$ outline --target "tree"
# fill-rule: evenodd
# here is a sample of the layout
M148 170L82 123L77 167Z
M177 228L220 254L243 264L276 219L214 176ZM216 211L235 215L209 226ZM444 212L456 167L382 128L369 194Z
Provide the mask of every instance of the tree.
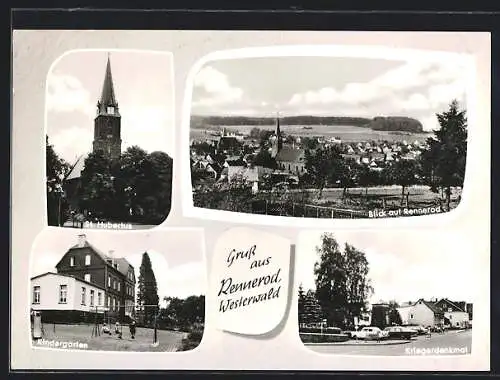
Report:
M262 148L255 157L252 163L256 166L262 166L267 168L276 169L277 166L276 161L271 155L269 151L266 149Z
M318 149L314 151L308 150L305 151L305 166L308 176L319 191L319 197L322 197L322 192L326 185L331 182L343 181L346 182L348 167L345 163L340 150L337 146L332 146L330 147Z
M116 210L116 194L111 160L110 160L100 152L97 152L89 154L84 163L85 166L81 174L81 189L80 208L84 210L90 211L92 215L100 217L112 217Z
M46 136L46 181L47 203L47 208L48 224L54 226L61 225L64 221L63 219L64 211L67 207L64 201L64 193L63 182L69 171L69 167L68 163L57 155L53 147L49 142L48 136Z
M403 323L401 316L398 310L399 304L395 301L390 301L389 304L389 324L392 325L402 325Z
M141 307L144 314L144 323L148 324L152 323L159 308L159 299L157 289L157 284L154 272L152 268L150 257L147 252L144 252L142 256L138 284L137 302Z
M418 176L420 170L418 161L412 160L405 160L401 159L395 162L389 167L387 172L390 180L393 183L402 186L401 199L401 206L403 206L405 194L407 187L416 183Z
M343 252L332 234L326 233L321 236L321 246L315 248L320 257L314 268L316 288L316 297L325 313L329 325L343 327L354 324L353 317L359 317L366 307L367 301L373 290L367 277L369 267L364 253L347 244Z
M365 195L368 196L368 187L377 185L379 181L379 175L377 171L370 169L370 167L366 165L357 165L355 168L357 181L359 186L365 187Z
M121 201L122 217L129 219L133 219L152 224L159 224L165 219L169 212L171 207L172 174L173 162L169 155L163 152L156 151L149 154L144 150L136 145L128 148L123 153L120 159L119 170L116 174L115 186L117 195Z
M323 314L320 306L312 290L309 290L305 293L303 289L302 284L299 287L298 309L299 325L305 324L305 325L309 324L320 323L323 318Z
M205 317L205 296L202 295L198 296L193 295L183 299L175 297L165 297L164 300L168 302L168 306L162 310L161 315L162 321L164 321L170 328L175 327L185 330L190 330L197 324L203 324Z
M451 196L451 187L463 187L463 181L464 183L467 150L467 124L466 111L459 109L458 101L454 100L450 104L448 110L442 113L436 115L441 129L433 131L434 136L427 139L428 148L423 152L421 157L425 180L434 192L438 192L440 189L445 191L447 209L450 210Z

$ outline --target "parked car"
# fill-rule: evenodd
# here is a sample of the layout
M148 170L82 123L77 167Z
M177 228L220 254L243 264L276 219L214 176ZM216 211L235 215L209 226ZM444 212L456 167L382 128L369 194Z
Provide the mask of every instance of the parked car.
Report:
M386 333L379 328L374 326L366 326L368 327L364 327L359 331L353 331L349 333L352 338L366 340L380 340L385 339L388 337L387 333Z
M417 325L413 326L404 326L410 329L415 331L418 335L425 335L429 333L429 329L426 327L420 325Z
M442 326L436 325L434 327L433 325L430 329L431 332L439 333L443 333L445 330Z
M407 328L400 326L392 326L385 328L384 331L387 332L389 340L390 339L410 339L418 334L416 331L409 328Z

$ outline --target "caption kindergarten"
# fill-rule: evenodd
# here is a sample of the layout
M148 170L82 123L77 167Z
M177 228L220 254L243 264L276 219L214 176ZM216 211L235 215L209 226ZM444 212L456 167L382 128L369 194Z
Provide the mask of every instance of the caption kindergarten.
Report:
M276 271L271 273L241 282L235 282L232 277L227 277L221 280L221 285L217 296L225 298L220 301L219 311L223 313L227 311L278 298L280 293L281 285L277 285L281 282L280 272L281 268ZM261 268L270 264L272 257L270 256L263 259L257 259L256 254L257 246L253 245L247 250L239 251L232 249L229 253L226 260L228 269L237 261L246 260L250 263L249 269ZM241 294L243 292L268 286L273 285L266 291L255 295L245 296ZM229 296L229 298L223 296Z

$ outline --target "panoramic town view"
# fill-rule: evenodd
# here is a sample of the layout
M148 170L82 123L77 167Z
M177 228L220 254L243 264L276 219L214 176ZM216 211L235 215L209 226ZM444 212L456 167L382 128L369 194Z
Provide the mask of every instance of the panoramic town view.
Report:
M411 232L403 232L397 239L394 234L352 233L308 233L302 238L299 250L304 270L299 273L298 308L299 335L303 343L312 350L324 353L374 355L454 355L471 353L473 311L472 293L473 275L458 268L458 264L443 266L432 265L436 252L433 248L422 260L422 249L436 237L428 234L421 239L424 244L419 243L410 249L405 249L403 258L400 249L406 247L405 241L411 237ZM457 250L434 262L449 263L450 257L458 253L464 261L470 264L468 254L455 243ZM422 284L414 281L425 274L427 284ZM450 237L443 236L447 242Z
M327 58L333 66L347 73L342 78L335 74L331 87L294 93L291 72L285 65L293 62L305 70L315 63L324 68L322 60L295 63L295 58L245 59L234 62L215 62L201 70L195 82L190 129L191 178L193 189L193 205L197 207L247 213L283 216L319 218L370 218L427 215L449 211L459 204L464 180L467 146L467 122L464 87L461 81L462 71L437 63L418 66L410 63L378 62L378 71L372 68L366 83L350 83L357 76L342 66L351 61ZM297 87L326 85L310 70L299 78ZM255 84L248 78L237 76L243 68L267 75L269 82ZM351 59L354 66L364 70L372 63ZM394 83L407 74L412 79L405 83Z

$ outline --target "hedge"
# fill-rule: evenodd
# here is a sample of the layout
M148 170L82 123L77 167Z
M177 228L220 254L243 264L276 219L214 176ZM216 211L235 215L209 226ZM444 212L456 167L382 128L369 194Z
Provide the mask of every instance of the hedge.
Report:
M344 334L329 334L309 333L300 333L300 337L303 343L324 343L345 342L350 339L348 335Z

